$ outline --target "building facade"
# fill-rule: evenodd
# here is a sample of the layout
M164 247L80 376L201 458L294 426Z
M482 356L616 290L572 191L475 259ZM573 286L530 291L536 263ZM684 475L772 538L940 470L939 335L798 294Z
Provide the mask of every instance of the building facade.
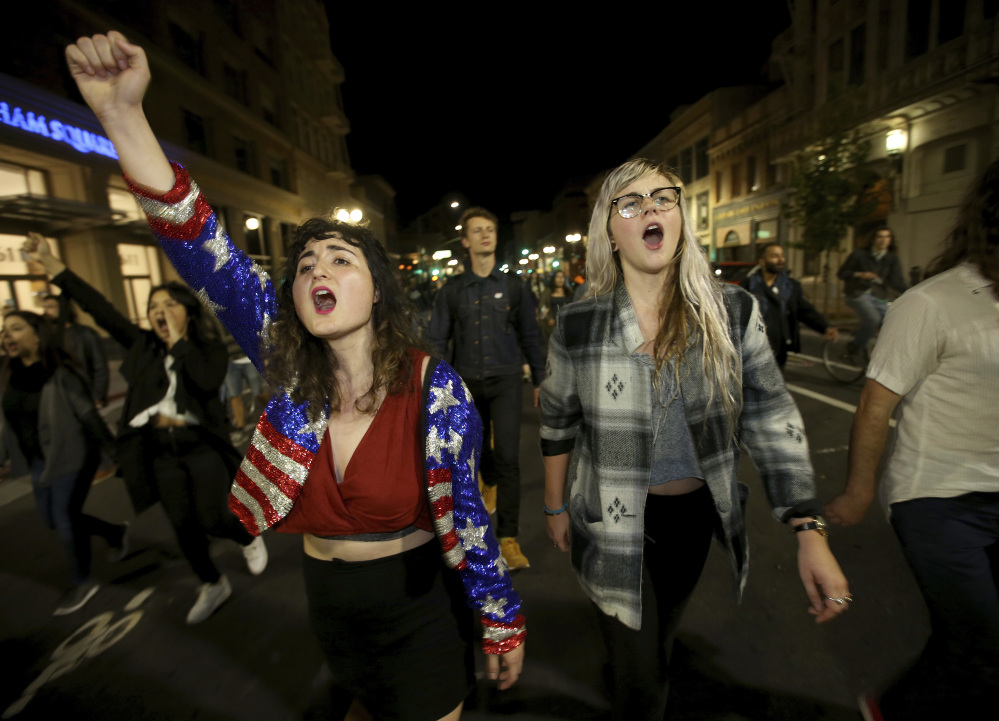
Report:
M145 100L146 115L169 157L189 167L236 243L270 271L280 265L294 228L307 217L326 214L336 207L365 210L351 192L353 177L344 137L350 130L338 91L345 73L330 49L326 11L319 0L217 0L209 2L155 0L148 3L104 2L98 10L72 0L39 0L30 10L46 22L25 24L23 37L9 51L14 59L3 64L10 74L0 76L0 303L38 310L38 293L47 289L44 277L21 259L18 249L26 232L34 230L51 237L64 260L136 321L144 324L149 288L176 276L158 249L121 177L114 152L89 109L82 104L65 67L61 47L80 36L117 29L146 50L154 80ZM381 207L376 214L381 222L390 215Z
M665 129L636 154L663 160L680 171L698 230L716 260L755 261L758 244L776 239L789 247L790 267L800 276L817 274L822 263L795 248L797 229L783 216L794 155L815 143L830 116L841 120L841 128L871 143L867 163L872 179L868 187L876 202L826 262L834 270L849 251L868 240L874 229L883 224L894 228L903 267L923 272L955 220L958 203L976 176L999 155L999 4L990 0L874 0L856 3L831 0L790 3L792 25L773 41L768 88L721 89L674 113ZM708 176L697 166L706 136Z

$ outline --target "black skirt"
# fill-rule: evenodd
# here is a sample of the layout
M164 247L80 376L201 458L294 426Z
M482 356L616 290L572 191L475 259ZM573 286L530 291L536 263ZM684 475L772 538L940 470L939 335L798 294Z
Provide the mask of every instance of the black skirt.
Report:
M336 682L352 692L378 721L435 721L453 710L468 695L474 683L473 614L467 605L459 576L443 564L439 543L432 540L412 550L373 561L349 562L338 560L324 561L305 556L303 567L311 624Z

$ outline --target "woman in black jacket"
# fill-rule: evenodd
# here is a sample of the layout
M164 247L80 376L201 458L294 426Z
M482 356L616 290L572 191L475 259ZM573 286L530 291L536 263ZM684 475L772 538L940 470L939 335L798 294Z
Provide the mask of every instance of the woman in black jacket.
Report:
M0 369L0 475L30 476L37 507L46 525L56 531L67 550L71 567L73 586L55 609L54 615L65 615L78 610L98 592L99 584L90 577L92 536L101 536L108 543L111 560L119 560L127 554L127 524L112 524L83 512L83 507L101 458L101 447L112 444L114 439L97 410L87 382L62 348L56 324L44 316L26 311L13 311L3 321L3 342L7 357Z
M209 553L209 535L234 540L242 546L251 574L262 573L268 558L262 538L251 536L227 507L228 490L240 459L229 441L220 391L228 367L228 354L212 318L191 290L175 281L154 288L149 297L147 316L152 330L144 330L123 316L97 291L69 269L50 252L47 241L38 234L30 234L23 250L43 265L56 284L127 350L120 371L128 383L119 432L117 458L137 514L160 500L175 531L182 552L201 581L198 598L186 619L191 625L206 620L231 594L230 582L214 565Z

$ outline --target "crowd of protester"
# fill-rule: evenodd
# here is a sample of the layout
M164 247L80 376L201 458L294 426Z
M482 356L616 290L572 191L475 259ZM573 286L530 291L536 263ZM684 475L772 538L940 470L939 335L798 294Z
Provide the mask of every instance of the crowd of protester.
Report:
M882 229L838 271L862 323L855 342L862 347L884 320L851 435L848 486L828 506L817 498L805 427L781 374L790 352L800 350L799 320L833 340L839 335L787 274L779 244L761 246L759 268L739 287L717 281L693 229L681 177L661 163L634 159L609 172L594 202L584 280L556 269L537 287L498 269L498 218L482 207L467 210L461 221L466 268L433 297L400 283L378 238L359 225L314 217L301 225L275 280L228 239L193 177L165 156L141 111L150 76L143 50L113 31L67 47L69 70L118 151L125 178L183 283L168 282L150 292L145 329L134 323L53 254L45 237L31 233L23 251L45 270L58 294L39 298L39 309L5 310L0 378L0 458L5 476L30 476L39 514L67 548L71 585L55 614L81 609L100 588L90 573L91 536L102 536L113 561L130 553L130 523L106 521L81 511L103 453L114 455L137 515L159 503L200 586L185 620L203 623L227 600L233 588L208 551L211 537L236 541L252 574L265 572L265 530L301 535L310 623L331 670L356 699L346 718L457 719L474 681L473 642L477 637L500 689L516 683L524 664L526 625L509 571L531 567L516 537L520 526L519 445L525 379L540 415L547 537L565 553L594 612L607 655L613 718L661 720L667 706L672 642L714 536L730 558L738 594L749 573L746 489L737 476L740 451L749 452L760 473L775 521L789 525L798 548L798 570L816 622L832 621L854 603L847 579L829 548L827 522L857 524L872 500L891 413L900 407L899 431L882 486L884 505L930 609L933 635L916 664L878 700L863 697L864 718L915 719L983 708L999 688L999 593L995 574L999 519L999 466L996 462L999 163L973 188L929 278L888 309L883 290L905 291L891 230ZM108 364L94 330L75 321L74 301L123 349L120 372L127 385L118 431L112 434L98 411L109 401ZM230 431L257 422L242 459L231 443Z

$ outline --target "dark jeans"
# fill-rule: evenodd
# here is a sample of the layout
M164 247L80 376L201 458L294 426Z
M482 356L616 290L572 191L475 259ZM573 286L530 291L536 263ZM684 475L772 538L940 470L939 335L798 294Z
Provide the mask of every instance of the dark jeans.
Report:
M860 321L854 340L854 345L862 350L866 350L871 339L883 322L888 306L887 302L876 297L868 291L854 298L849 297L845 298L846 304L856 312Z
M82 468L76 473L53 479L48 487L40 488L37 482L44 468L44 461L37 461L32 464L33 489L37 507L47 526L56 531L68 553L73 582L78 585L89 578L91 563L91 536L99 536L105 539L110 546L120 546L124 528L84 513L82 509L100 461L100 455L96 454L91 458L86 459Z
M480 380L465 380L483 424L483 447L481 457L481 472L485 483L497 486L497 512L496 535L500 537L517 537L519 526L520 495L519 446L523 400L523 378L519 373ZM492 433L492 442L490 446L490 429Z
M225 464L217 451L201 438L197 431L185 427L156 429L158 452L153 464L153 470L160 499L175 532L182 552L201 582L214 583L220 579L220 574L209 554L209 535L233 540L244 546L249 544L253 539L228 507L228 496L231 480Z
M702 572L716 519L711 492L705 487L681 496L648 496L645 514L645 537L642 585L642 612L641 629L636 631L598 610L598 624L608 650L611 674L613 715L614 721L663 721L669 688L669 664L674 637L686 605Z
M999 695L999 493L977 492L951 498L921 498L892 505L892 523L930 612L931 635L917 662L897 680L881 699L882 713L887 720L910 719L971 718L992 706Z

